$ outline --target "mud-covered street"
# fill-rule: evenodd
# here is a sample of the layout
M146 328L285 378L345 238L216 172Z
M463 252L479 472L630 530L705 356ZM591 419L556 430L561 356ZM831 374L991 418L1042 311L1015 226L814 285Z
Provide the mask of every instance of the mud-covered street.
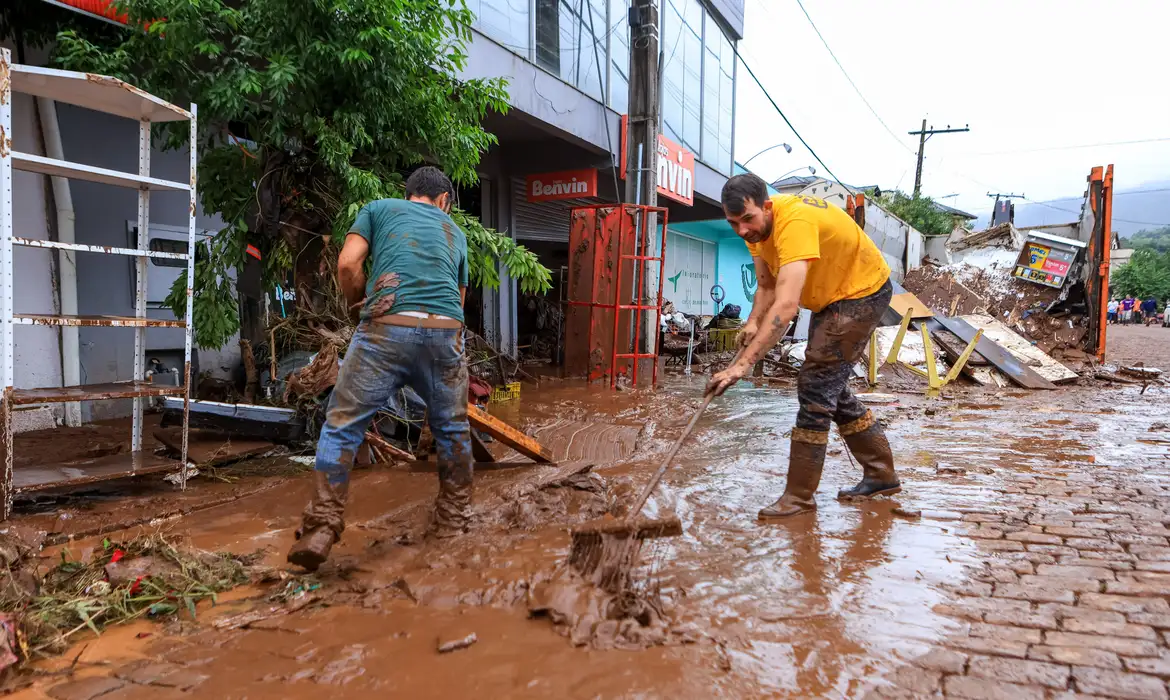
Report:
M421 540L436 476L422 468L378 466L356 472L348 530L330 564L314 578L287 578L238 588L189 619L166 626L145 622L110 628L99 638L81 634L71 651L38 666L43 675L18 698L151 698L479 697L922 697L942 692L951 697L1167 697L1170 575L1168 431L1164 422L1165 389L1070 387L1055 392L959 388L935 400L899 392L897 404L873 406L890 433L905 489L899 496L862 504L837 503L834 493L859 475L834 433L816 511L780 524L758 524L754 513L783 489L788 432L796 409L794 391L785 381L736 388L713 404L651 505L682 516L684 536L653 541L643 550L637 588L667 619L654 628L531 615L567 556L570 526L600 513L647 478L698 402L704 377L669 379L660 390L611 393L551 380L500 415L528 429L565 458L593 462L593 473L548 483L556 471L523 463L477 473L476 532L446 543ZM188 513L140 527L171 532L200 548L245 553L261 550L278 573L311 480L302 474L243 477L232 483L197 480L185 494L143 487L115 498L69 501L54 512L19 515L18 526L68 534L165 511ZM299 585L307 590L292 613L272 595ZM437 645L475 634L468 648L439 654ZM102 541L91 536L66 545L74 557Z

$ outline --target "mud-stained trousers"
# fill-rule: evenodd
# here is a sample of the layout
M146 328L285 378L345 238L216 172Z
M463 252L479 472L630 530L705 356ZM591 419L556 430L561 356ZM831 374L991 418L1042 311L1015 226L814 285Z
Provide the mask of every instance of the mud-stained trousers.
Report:
M315 470L315 493L303 516L302 533L322 527L329 528L338 539L345 528L344 514L352 465L374 415L404 386L412 387L427 405L429 423L437 451L440 482L434 524L448 530L465 528L469 515L473 470L467 407L468 375L461 328L423 328L421 318L418 326L399 326L368 320L361 323L353 336L327 409L326 420L317 446Z
M841 495L864 495L891 490L897 485L889 446L882 429L871 412L853 394L848 385L855 364L861 358L867 342L889 304L892 294L892 285L888 280L877 292L859 299L838 301L813 314L805 360L798 374L797 387L799 406L795 427L792 432L787 486L784 496L775 504L761 511L761 517L789 515L815 506L813 498L821 477L831 424L836 423L851 452L864 468L864 480L857 488L843 491Z

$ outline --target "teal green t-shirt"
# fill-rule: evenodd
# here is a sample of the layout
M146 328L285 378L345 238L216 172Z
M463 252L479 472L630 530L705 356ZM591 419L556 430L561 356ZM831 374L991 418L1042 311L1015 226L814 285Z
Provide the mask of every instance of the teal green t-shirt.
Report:
M400 199L383 199L371 202L361 209L350 231L361 236L369 243L372 261L371 271L366 289L366 304L361 316L368 319L401 312L421 312L446 316L462 322L464 318L459 289L468 285L467 243L465 234L446 213L432 205Z

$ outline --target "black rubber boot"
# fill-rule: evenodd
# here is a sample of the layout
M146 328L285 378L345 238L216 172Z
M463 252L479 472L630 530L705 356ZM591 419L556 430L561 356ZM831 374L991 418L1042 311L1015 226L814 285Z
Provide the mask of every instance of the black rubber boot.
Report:
M775 502L759 511L758 516L761 520L777 519L791 516L816 508L815 495L822 474L827 442L827 433L815 433L811 431L802 431L818 442L811 442L799 441L795 439L797 432L802 429L794 429L794 438L791 443L786 487L783 495ZM823 434L824 442L818 441Z
M855 487L839 490L838 499L863 499L883 495L892 495L901 491L901 485L895 471L892 451L883 430L871 413L867 412L866 416L840 427L841 433L851 453L863 467L863 478Z

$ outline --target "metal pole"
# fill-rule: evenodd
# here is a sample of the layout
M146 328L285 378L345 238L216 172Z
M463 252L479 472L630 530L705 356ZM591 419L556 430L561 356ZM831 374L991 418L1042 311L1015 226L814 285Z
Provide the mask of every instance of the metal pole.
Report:
M190 151L188 245L186 303L185 318L185 354L183 384L184 411L183 415L180 482L181 488L185 489L187 478L189 419L191 391L191 361L193 334L193 286L195 270L197 191L197 163L198 153L197 130L197 105L193 103L190 106ZM276 351L271 347L270 352Z
M11 413L11 398L13 386L13 295L12 284L13 270L12 247L13 224L12 159L11 149L12 119L12 98L10 74L11 52L7 49L0 49L0 332L2 336L2 359L0 363L0 381L3 391L0 401L0 438L3 442L3 470L0 478L3 495L0 517L7 519L11 512L12 500L13 451Z
M137 240L137 248L141 254L136 259L135 315L137 319L146 319L147 272L147 258L144 253L149 249L149 215L150 193L145 187L138 189ZM138 174L145 177L150 176L151 125L149 121L144 119L139 123L138 157ZM139 325L134 329L135 347L133 378L135 383L145 382L145 326ZM143 410L143 398L133 398L132 444L131 451L138 454L142 448Z

